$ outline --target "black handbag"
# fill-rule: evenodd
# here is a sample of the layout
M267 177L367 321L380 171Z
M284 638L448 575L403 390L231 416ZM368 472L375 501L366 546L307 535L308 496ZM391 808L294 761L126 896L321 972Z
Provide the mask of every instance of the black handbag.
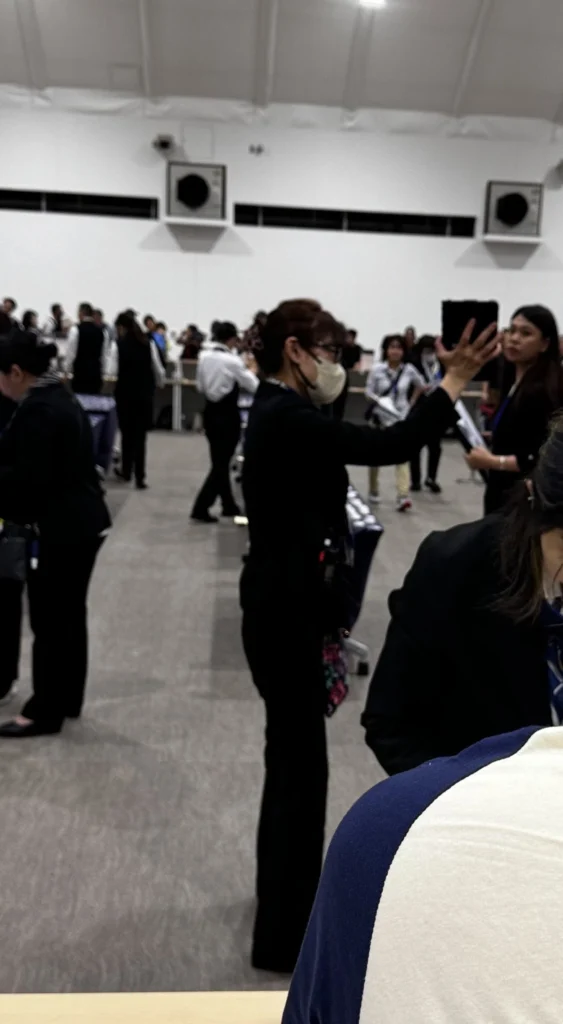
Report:
M0 580L9 580L20 583L25 583L27 577L28 549L32 534L30 528L8 523L4 523L0 537Z

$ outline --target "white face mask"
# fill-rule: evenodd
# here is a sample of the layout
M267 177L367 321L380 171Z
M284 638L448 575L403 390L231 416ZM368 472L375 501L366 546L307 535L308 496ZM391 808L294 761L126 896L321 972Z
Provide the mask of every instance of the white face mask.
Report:
M345 386L347 377L345 369L341 364L330 362L324 359L320 359L317 364L318 372L316 383L308 386L309 397L316 406L329 405L336 401L341 394Z

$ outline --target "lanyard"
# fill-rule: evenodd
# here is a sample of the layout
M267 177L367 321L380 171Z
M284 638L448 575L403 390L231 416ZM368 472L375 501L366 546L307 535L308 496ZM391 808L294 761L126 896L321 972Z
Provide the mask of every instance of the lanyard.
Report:
M509 404L515 393L518 386L515 384L503 401L496 414L492 422L492 430L493 434L497 429Z

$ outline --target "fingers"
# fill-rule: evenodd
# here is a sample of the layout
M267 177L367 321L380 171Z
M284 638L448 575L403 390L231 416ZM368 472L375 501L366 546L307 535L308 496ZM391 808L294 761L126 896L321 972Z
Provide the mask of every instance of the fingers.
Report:
M502 342L502 336L498 334L482 348L476 354L483 365L500 355L502 351L501 340Z
M448 351L444 348L441 337L437 337L435 344L435 350L438 357L440 361L444 361L444 357L448 357Z
M496 342L497 330L498 326L497 323L492 323L483 331L478 336L474 343L474 347L475 351L479 351L487 346L494 337Z
M462 335L459 343L457 348L465 347L471 343L471 339L476 323L476 319L471 319L468 323Z

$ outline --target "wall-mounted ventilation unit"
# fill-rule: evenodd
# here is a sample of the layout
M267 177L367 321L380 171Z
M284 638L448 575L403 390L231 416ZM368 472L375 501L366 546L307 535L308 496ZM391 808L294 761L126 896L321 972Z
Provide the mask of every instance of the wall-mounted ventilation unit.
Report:
M541 240L541 225L543 198L543 185L539 183L528 183L489 181L487 188L484 233L485 241L502 242L517 242L527 244L539 244Z
M174 225L192 225L202 227L227 227L226 208L226 188L227 170L225 166L212 164L197 164L171 161L167 168L168 181L167 186L167 211L166 222Z

